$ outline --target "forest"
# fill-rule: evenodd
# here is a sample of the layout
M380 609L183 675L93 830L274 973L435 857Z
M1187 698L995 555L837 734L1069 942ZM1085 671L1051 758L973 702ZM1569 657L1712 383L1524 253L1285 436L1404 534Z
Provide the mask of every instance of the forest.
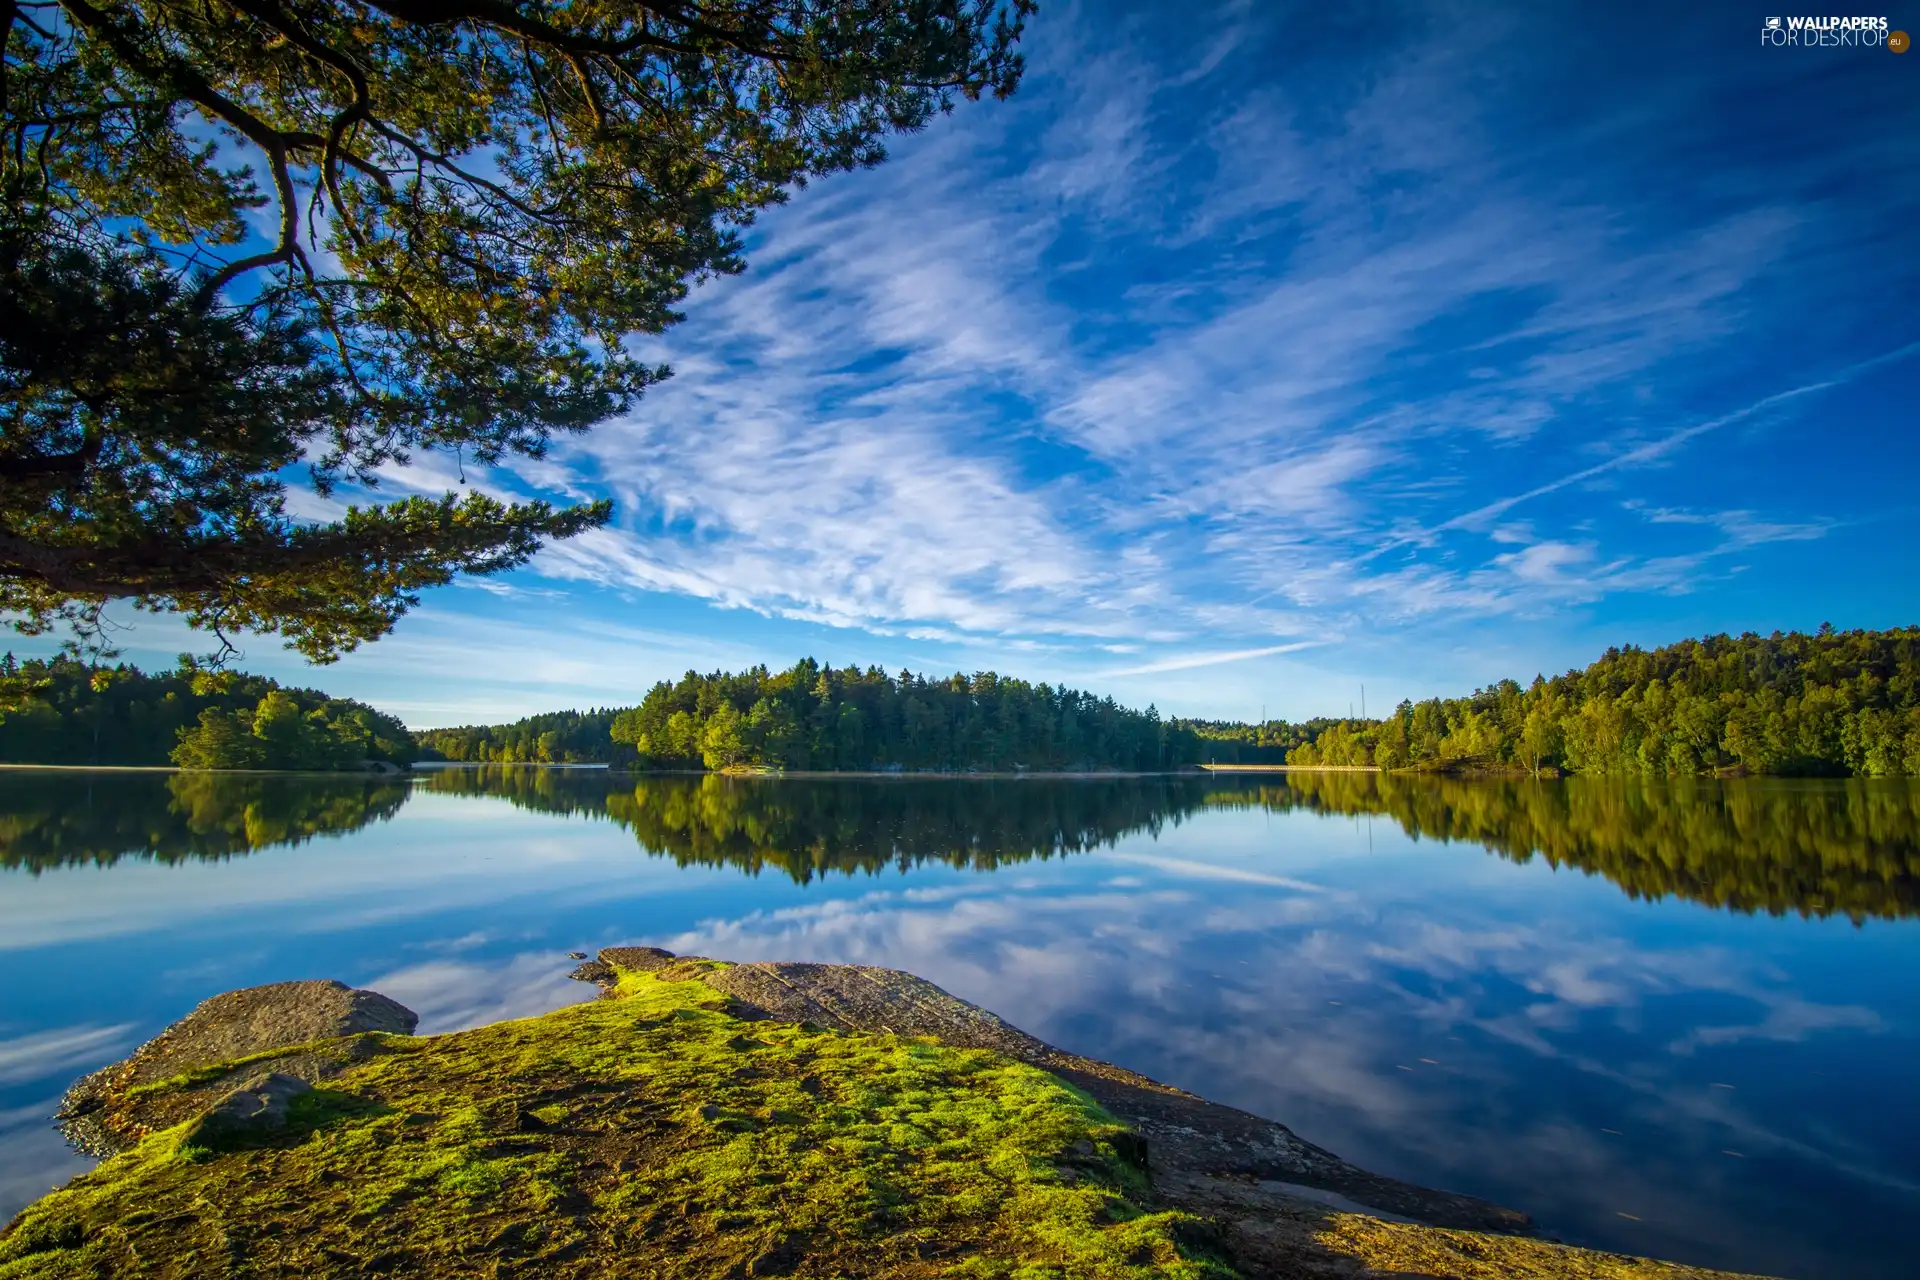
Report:
M1282 750L1288 764L1489 771L1666 776L1738 775L1920 777L1920 628L1841 632L1824 625L1817 633L1714 636L1655 649L1615 648L1584 669L1522 685L1509 679L1462 698L1403 702L1387 717L1259 726L1186 722L1219 760L1235 750L1239 761L1273 763Z
M68 658L18 660L10 653L0 660L0 762L66 765L159 766L174 764L193 769L342 769L370 761L406 767L417 755L413 737L400 721L365 704L309 689L284 687L269 678L201 667L188 658L174 671L152 675L130 665L96 666Z
M894 677L876 667L835 669L808 659L781 673L760 666L737 674L689 672L675 683L659 682L634 709L535 717L511 725L422 731L420 742L448 759L490 761L606 761L631 767L697 771L742 768L827 771L894 770L1072 771L1093 770L1154 771L1190 765L1205 758L1198 734L1162 720L1154 707L1140 713L1089 693L1013 679L990 672L931 679L904 671Z
M584 712L571 710L538 714L510 724L423 730L414 734L424 758L477 763L606 763L612 760L615 746L609 732L617 712L610 708Z
M1232 721L1193 719L1176 719L1171 722L1177 727L1194 733L1202 742L1199 759L1202 763L1227 765L1238 764L1278 765L1287 763L1290 752L1314 742L1329 729L1344 722L1333 718L1319 717L1301 722L1270 720L1257 724Z
M1817 632L1707 637L1656 649L1615 648L1584 669L1522 685L1507 679L1465 697L1402 703L1383 719L1321 718L1296 723L1169 719L1082 691L985 673L938 678L801 661L783 672L695 673L655 685L638 707L550 712L507 724L409 732L400 722L361 703L191 662L163 675L57 659L0 662L0 762L180 766L195 768L332 769L372 760L404 765L417 758L480 763L600 763L641 770L935 771L1044 772L1174 770L1202 764L1280 764L1477 773L1604 774L1638 776L1920 776L1920 628L1841 632L1825 626Z

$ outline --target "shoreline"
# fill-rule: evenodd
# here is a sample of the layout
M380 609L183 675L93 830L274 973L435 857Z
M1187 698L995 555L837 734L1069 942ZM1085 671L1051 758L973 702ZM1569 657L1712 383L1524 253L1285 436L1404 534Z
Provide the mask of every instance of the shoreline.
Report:
M392 770L365 769L351 770L225 769L193 769L170 765L45 764L0 762L0 771L33 771L189 774L201 776L263 776L297 778L358 779L372 778L385 779L409 777L411 769L394 766Z
M1299 772L1352 772L1371 773L1392 772L1373 765L1307 765L1285 764L1207 764L1198 767L1210 773L1276 773Z

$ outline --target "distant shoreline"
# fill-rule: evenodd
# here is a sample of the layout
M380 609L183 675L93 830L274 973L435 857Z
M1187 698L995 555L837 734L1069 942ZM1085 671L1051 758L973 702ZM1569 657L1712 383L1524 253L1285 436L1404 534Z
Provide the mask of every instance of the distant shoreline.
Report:
M703 776L777 778L806 780L848 779L903 780L1011 780L1034 779L1106 779L1180 776L1184 771L1173 770L1145 771L1092 770L1088 771L984 771L952 770L900 771L880 770L765 770L673 771L622 771L633 776Z
M812 780L1087 780L1206 776L1228 774L1359 773L1435 774L1472 777L1533 776L1520 770L1476 769L1454 774L1449 770L1415 769L1390 771L1367 765L1241 764L1196 764L1173 770L1139 771L1103 770L1050 771L1046 770L789 770L767 769L683 770L630 769L597 762L467 761L421 761L393 771L361 770L187 769L171 765L48 764L0 762L0 771L44 771L177 774L238 777L365 778L408 778L434 772L484 768L519 768L582 772L600 771L624 777L710 777Z
M1204 764L1197 767L1211 773L1275 773L1298 772L1348 772L1377 773L1382 771L1379 766L1367 765L1309 765L1287 764Z
M52 764L0 762L0 771L46 771L187 774L211 776L260 776L322 778L392 778L409 776L409 769L396 767L392 772L370 769L334 770L254 769L190 769L175 765L149 766L98 764Z
M0 762L0 770L18 771L33 770L81 771L96 772L129 772L174 773L183 771L177 766L84 765L60 764L7 763Z

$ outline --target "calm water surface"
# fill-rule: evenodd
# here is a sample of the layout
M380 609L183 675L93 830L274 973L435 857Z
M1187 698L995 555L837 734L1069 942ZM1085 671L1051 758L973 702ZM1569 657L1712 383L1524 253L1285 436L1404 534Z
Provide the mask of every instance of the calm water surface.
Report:
M1622 782L1509 783L1343 776L1067 781L642 779L586 771L498 768L434 773L412 782L25 771L0 772L0 1216L85 1167L48 1127L56 1097L73 1076L120 1056L210 993L273 980L330 976L401 999L432 1033L542 1011L593 994L566 979L568 952L633 941L719 957L849 961L906 967L1054 1042L1274 1118L1365 1167L1526 1209L1552 1234L1573 1242L1794 1277L1910 1277L1920 1185L1920 792L1909 783L1753 782L1664 787Z

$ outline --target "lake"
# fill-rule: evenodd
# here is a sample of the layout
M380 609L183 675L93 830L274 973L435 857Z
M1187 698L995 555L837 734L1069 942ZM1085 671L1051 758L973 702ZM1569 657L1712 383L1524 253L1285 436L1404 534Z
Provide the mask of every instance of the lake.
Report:
M122 1055L213 992L281 979L331 976L402 1000L432 1033L538 1012L596 994L568 978L570 952L635 941L729 959L846 961L908 968L1049 1041L1276 1119L1366 1169L1519 1207L1568 1242L1793 1277L1910 1277L1920 1176L1920 785L1904 782L1758 780L1715 783L1465 780L1354 774L998 780L625 777L595 770L489 766L382 779L4 770L0 784L0 1218L86 1166L49 1127L58 1095L73 1077Z

